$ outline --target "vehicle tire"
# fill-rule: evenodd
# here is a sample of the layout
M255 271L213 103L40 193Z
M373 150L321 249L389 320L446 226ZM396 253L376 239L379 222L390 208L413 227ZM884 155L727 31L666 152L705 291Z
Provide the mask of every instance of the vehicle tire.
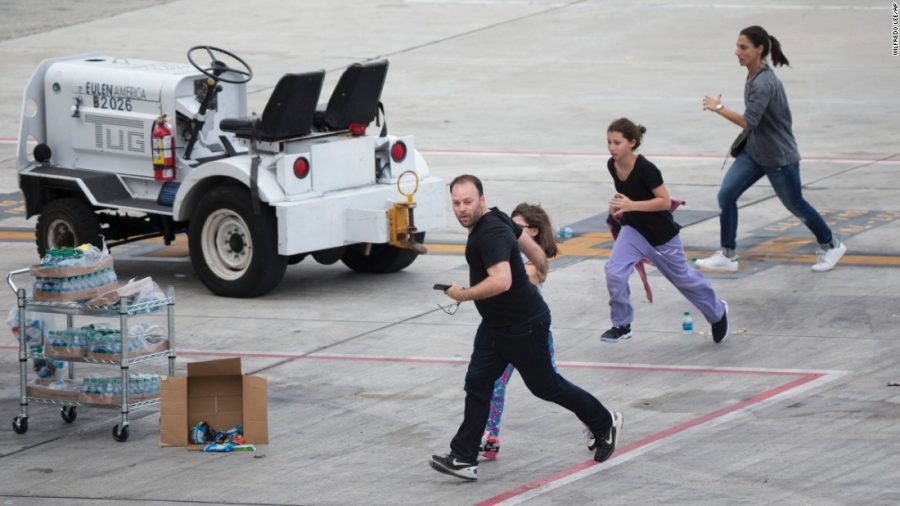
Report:
M265 204L261 205L259 214L254 214L249 191L242 186L228 185L212 189L200 201L192 216L189 226L189 248L191 260L196 273L203 283L215 294L228 297L255 297L268 293L282 280L289 258L278 254L276 221L273 209Z
M325 265L331 265L342 259L346 253L347 249L344 245L339 247L316 251L311 254L318 263Z
M87 203L82 200L74 198L63 198L48 202L41 210L36 226L36 242L39 255L43 257L47 250L62 247L74 247L82 244L89 243L102 248L99 219Z
M390 273L397 272L409 266L419 255L416 251L391 246L387 244L372 244L369 255L365 255L366 244L357 244L347 248L346 252L342 258L343 263L355 271L369 273ZM424 242L425 233L421 232L415 235L416 242L420 243Z

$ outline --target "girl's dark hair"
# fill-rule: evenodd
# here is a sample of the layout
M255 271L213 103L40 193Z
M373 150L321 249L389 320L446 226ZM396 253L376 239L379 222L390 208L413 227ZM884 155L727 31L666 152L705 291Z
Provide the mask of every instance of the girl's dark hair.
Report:
M767 31L760 26L754 25L744 29L739 33L748 38L755 47L763 46L762 58L764 59L771 53L773 66L778 66L785 65L790 66L789 61L782 51L780 42L773 36L769 35Z
M520 203L513 211L511 217L521 216L524 219L528 226L536 228L538 232L534 239L543 250L548 258L552 258L556 256L559 251L549 217L540 205L536 204Z
M633 123L632 121L626 118L619 118L611 123L608 128L607 132L619 132L629 141L635 141L635 145L633 149L636 150L641 145L642 137L646 132L646 128L642 125Z

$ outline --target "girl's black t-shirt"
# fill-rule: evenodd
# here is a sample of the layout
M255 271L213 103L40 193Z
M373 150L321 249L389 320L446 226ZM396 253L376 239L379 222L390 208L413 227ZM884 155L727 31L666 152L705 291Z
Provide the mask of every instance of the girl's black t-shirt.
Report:
M620 181L616 173L613 157L608 160L607 166L615 185L616 191L626 196L633 201L645 201L654 198L653 190L664 183L660 170L642 155L638 155L633 169L625 181ZM621 224L630 226L637 230L651 245L658 246L666 243L678 234L680 227L674 220L671 212L667 210L650 212L625 212Z
M490 327L504 327L523 322L548 310L541 296L534 285L528 279L518 245L517 238L523 231L510 217L495 207L481 217L468 237L465 253L470 273L470 286L474 286L486 278L488 268L503 261L509 261L512 277L512 285L508 291L486 299L475 301L475 305L483 319L484 324Z

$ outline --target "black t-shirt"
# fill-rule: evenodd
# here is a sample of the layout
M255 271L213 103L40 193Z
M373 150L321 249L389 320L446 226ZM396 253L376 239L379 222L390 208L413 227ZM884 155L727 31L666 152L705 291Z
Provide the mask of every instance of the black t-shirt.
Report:
M511 266L512 284L509 290L492 297L474 302L485 325L492 327L501 327L520 323L540 314L548 309L537 289L528 279L517 241L522 229L507 215L495 207L483 215L468 236L465 252L470 274L470 286L474 286L488 277L487 268L507 260Z
M626 196L633 201L644 201L654 198L653 191L664 183L661 173L657 167L642 155L638 155L633 169L625 181L620 181L616 173L613 157L608 160L608 169L614 181L616 191ZM621 224L630 226L637 230L651 245L658 246L666 243L678 234L680 227L674 220L671 213L667 210L650 212L625 212Z

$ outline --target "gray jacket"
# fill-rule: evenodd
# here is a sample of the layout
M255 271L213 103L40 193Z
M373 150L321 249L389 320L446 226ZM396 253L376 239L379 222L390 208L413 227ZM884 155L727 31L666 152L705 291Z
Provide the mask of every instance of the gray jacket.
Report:
M792 132L792 116L783 85L768 65L745 85L744 95L745 105L744 117L749 133L746 147L746 151L753 161L762 166L771 167L782 167L800 161L800 156L796 141Z

